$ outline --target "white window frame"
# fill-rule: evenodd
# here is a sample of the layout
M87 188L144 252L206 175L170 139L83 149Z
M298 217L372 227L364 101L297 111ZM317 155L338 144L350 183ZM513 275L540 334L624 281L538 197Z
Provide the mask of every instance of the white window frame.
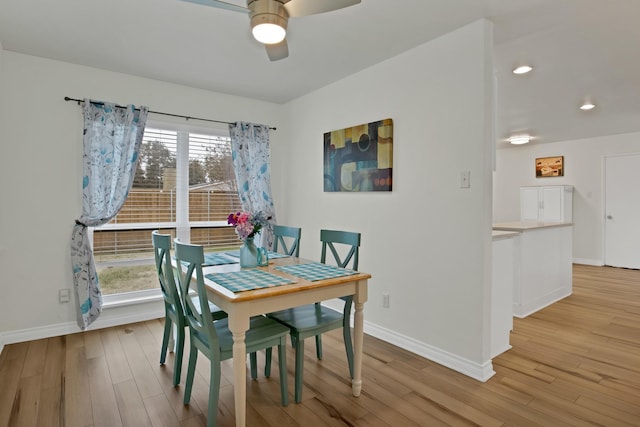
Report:
M189 221L189 209L188 205L189 199L188 183L189 179L189 133L203 134L224 137L229 137L228 127L220 125L204 126L147 120L146 127L173 131L177 131L176 173L178 180L176 184L176 222L127 223L107 224L95 228L102 230L162 229L172 228L176 230L176 237L189 244L191 228L212 227L232 227L225 221ZM163 299L162 294L159 288L103 295L103 305L104 309L140 304ZM93 247L93 235L94 227L88 227L91 246ZM152 259L141 259L139 264L145 264L150 261L154 266L156 262Z

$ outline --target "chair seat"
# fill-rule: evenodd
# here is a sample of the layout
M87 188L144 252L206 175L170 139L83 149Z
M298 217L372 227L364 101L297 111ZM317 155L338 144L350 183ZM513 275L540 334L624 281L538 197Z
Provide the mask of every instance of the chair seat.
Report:
M250 328L245 334L246 352L249 353L266 348L265 343L273 342L275 338L284 337L289 334L290 329L280 323L262 316L255 316L250 319ZM233 337L228 327L228 319L226 318L215 322L216 333L218 338L222 359L232 358ZM207 338L202 336L201 332L197 332L195 337L203 343L207 343Z
M211 313L214 321L226 318L229 315L225 312L216 305L209 301L209 310ZM199 313L201 313L201 309L199 300L197 296L194 296L190 299L193 301L194 305Z
M212 317L214 321L222 319L227 317L227 313L225 312L215 304L209 301L209 311L212 313ZM200 304L197 296L193 296L191 299L200 314L201 312ZM178 272L175 268L173 271L174 278L174 282L178 284Z
M305 332L313 330L315 335L322 330L331 330L342 327L343 319L343 313L337 311L319 304L309 304L266 314L268 317L276 320L281 323L286 325L298 334L304 336ZM319 325L323 328L318 329Z
M209 302L208 307L214 321L226 318L228 317L228 314L212 302ZM176 312L176 307L170 305L166 307L168 316L178 325L178 315ZM190 299L193 301L195 307L199 313L201 313L201 309L199 300L197 296L195 296ZM184 328L187 326L185 322L181 322Z

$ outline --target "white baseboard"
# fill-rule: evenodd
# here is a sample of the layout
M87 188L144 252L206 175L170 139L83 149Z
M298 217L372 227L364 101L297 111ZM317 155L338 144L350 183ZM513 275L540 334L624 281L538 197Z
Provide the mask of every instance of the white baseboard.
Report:
M416 340L385 328L365 322L364 329L366 333L452 369L484 383L495 374L490 360L482 364L479 364ZM118 310L105 309L101 315L87 330L94 330L164 317L164 307L162 301L157 301L152 303L139 304ZM66 322L57 324L5 332L0 332L0 354L5 345L14 343L34 340L81 332L76 322Z
M524 318L554 303L571 295L572 293L572 287L564 289L559 289L537 298L524 304L513 302L513 316L519 318Z
M93 330L132 323L165 317L163 300L160 300L119 309L113 309L105 308L98 319L89 326L88 330ZM5 345L21 342L47 338L81 332L76 322L67 322L19 330L0 332L0 354Z
M572 262L575 264L589 265L596 266L604 266L604 262L601 260L592 259L578 258L573 258Z
M365 333L375 337L433 361L468 376L481 382L485 382L495 374L490 360L480 364L461 357L421 342L409 337L401 335L394 331L369 323L365 321L364 329Z

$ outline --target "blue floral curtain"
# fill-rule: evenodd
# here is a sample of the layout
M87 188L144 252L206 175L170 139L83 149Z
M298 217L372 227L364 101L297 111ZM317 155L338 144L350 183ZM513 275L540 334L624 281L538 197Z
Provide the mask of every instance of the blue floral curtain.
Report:
M79 327L84 330L99 316L102 310L102 296L98 281L93 254L87 228L105 224L118 213L125 201L132 184L148 112L148 107L135 108L132 104L126 107L116 107L114 103L93 102L85 98L83 112L84 116L83 189L83 212L73 229L71 241L71 257L74 285L78 305L77 318Z
M268 226L262 229L260 245L271 249L273 245L273 230L271 224L275 223L275 212L270 181L270 157L269 126L240 122L229 125L232 149L232 155L239 196L244 211L251 212L262 211L266 216L272 218Z

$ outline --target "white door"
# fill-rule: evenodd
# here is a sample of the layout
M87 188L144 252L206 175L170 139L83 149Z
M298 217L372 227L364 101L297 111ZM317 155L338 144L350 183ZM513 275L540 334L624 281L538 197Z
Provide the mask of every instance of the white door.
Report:
M640 154L630 155L605 157L605 252L604 257L605 265L619 267L639 269L640 265Z

